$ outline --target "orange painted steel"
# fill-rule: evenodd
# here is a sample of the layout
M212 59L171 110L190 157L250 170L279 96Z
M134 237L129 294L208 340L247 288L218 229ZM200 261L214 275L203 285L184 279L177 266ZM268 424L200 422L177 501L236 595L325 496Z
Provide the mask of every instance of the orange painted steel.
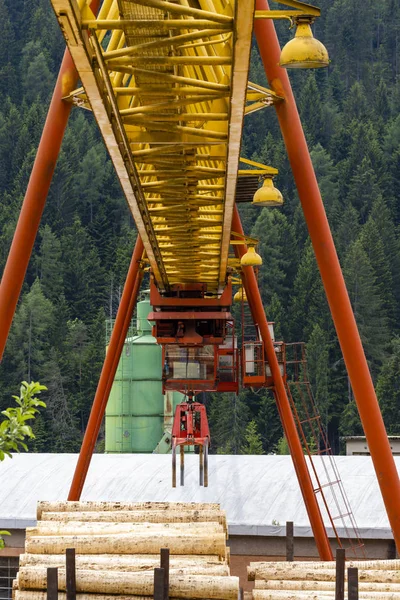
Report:
M275 388L275 395L284 431L290 450L294 466L301 490L317 547L321 560L333 560L333 555L317 499L315 495L310 475L299 436L297 430L272 340L269 329L256 277L252 267L242 267L242 278L254 323L258 325L265 349L266 356L271 370ZM244 235L238 210L235 206L232 224L232 231ZM247 251L246 245L234 245L235 255L239 258Z
M139 269L144 247L140 236L138 236L132 257L118 310L112 333L101 373L92 407L74 474L68 497L68 501L76 501L80 498L92 457L113 382L129 327L139 291L143 272Z
M390 447L376 395L338 258L313 167L287 72L279 66L280 47L273 22L267 19L255 21L254 27L260 53L271 89L286 99L282 102L274 105L276 110L303 210L343 355L379 484L398 551L400 552L400 481ZM257 0L256 6L257 10L269 10L267 0Z
M1 361L16 308L45 204L71 109L73 104L62 99L77 87L78 75L68 49L66 48L54 90L48 113L18 221L0 285L0 361ZM100 0L94 0L90 7L96 13Z

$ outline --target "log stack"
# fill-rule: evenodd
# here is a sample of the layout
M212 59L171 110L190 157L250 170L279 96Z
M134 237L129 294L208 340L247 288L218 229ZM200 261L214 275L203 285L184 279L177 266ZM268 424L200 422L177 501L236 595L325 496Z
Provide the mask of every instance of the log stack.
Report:
M256 582L252 594L253 600L321 600L335 600L335 579L336 575L335 562L299 562L252 562L247 569L248 580ZM345 571L345 589L347 598L347 568L354 567L358 568L359 586L359 600L400 600L400 560L386 560L384 561L347 561Z
M226 515L217 504L173 503L58 502L39 502L37 510L37 526L26 530L25 554L20 556L20 569L13 587L13 600L46 600L47 567L58 567L59 600L64 600L66 588L65 551L74 547L76 555L76 582L77 600L147 600L154 595L154 568L160 566L160 548L168 548L170 552L169 598L201 600L205 598L216 600L237 600L239 593L239 578L230 576L229 565L229 550L226 545L227 535Z

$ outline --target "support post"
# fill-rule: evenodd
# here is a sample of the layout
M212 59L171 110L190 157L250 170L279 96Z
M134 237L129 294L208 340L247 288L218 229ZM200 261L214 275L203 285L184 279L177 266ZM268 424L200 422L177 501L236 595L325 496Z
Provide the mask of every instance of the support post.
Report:
M76 563L75 548L67 548L66 551L66 600L76 600Z
M348 600L359 600L359 596L358 573L358 568L348 568L348 575L347 579L348 587Z
M48 567L47 570L47 600L58 600L58 567Z
M294 561L294 523L292 522L286 522L286 560L291 562Z
M257 281L252 267L242 267L242 274L243 282L254 322L258 325L265 349L266 356L271 369L275 390L275 395L284 431L290 450L294 466L318 550L321 560L333 560L333 555L317 499L314 492L312 482L305 458L301 442L298 433L274 348ZM232 225L232 231L244 235L239 213L235 204ZM246 245L234 245L235 256L239 258L247 251Z
M0 363L2 358L30 258L44 208L72 105L72 102L66 102L62 99L77 87L78 75L68 49L66 48L55 87L27 188L0 285ZM99 5L99 0L93 0L91 7L92 11L96 13Z
M397 548L400 552L400 482L390 447L374 388L335 247L299 116L287 72L279 66L280 46L272 19L255 20L254 29L265 71L271 89L284 97L284 101L274 104L277 114L299 196L329 305L369 448ZM268 0L256 0L256 10L269 10Z
M336 558L335 589L335 600L344 600L345 571L345 549L339 547L336 551Z
M165 578L164 568L155 568L154 571L154 595L153 593L154 600L164 600L164 576Z
M164 571L164 600L169 600L169 566L170 552L169 548L162 548L160 551L160 566Z
M68 497L69 501L79 501L93 453L113 382L129 326L139 290L142 276L140 264L144 248L140 236L138 235L127 276L106 356L104 362L81 448Z

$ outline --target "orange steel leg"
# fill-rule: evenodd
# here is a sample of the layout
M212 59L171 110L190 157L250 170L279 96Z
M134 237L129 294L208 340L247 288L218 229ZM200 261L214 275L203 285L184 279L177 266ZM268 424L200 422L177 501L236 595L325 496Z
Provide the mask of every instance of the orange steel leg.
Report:
M287 73L283 68L279 67L280 47L273 22L269 20L255 20L255 32L261 56L269 84L274 91L284 96L285 100L275 106L300 199L330 308L367 441L398 551L400 552L400 481L392 454L369 370L349 298L316 178L299 116ZM268 0L257 0L256 5L257 10L269 10Z
M95 446L113 382L132 316L133 310L136 303L142 277L142 272L140 268L140 262L143 252L143 244L141 238L138 236L128 272L122 296L106 356L104 362L88 422L68 497L69 501L76 501L80 499Z
M333 560L333 556L319 506L314 491L300 439L298 434L278 362L275 352L256 277L252 267L244 267L242 270L243 282L253 318L259 329L264 345L267 359L270 366L275 387L275 395L284 431L290 450L293 462L318 550L321 560ZM243 230L238 210L235 206L232 224L232 230L243 235ZM243 245L234 245L235 255L240 258L248 249Z
M62 99L77 87L78 75L68 49L66 49L60 69L32 171L9 253L2 277L0 288L0 362L3 356L4 350L35 240L44 208L59 152L72 105L70 102L66 102ZM91 9L96 13L100 0L94 0L91 5Z

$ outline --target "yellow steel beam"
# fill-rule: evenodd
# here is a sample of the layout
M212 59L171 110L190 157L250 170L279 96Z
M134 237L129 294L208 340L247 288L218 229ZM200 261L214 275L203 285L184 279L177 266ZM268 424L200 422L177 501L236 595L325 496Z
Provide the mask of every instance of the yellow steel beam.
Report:
M232 22L228 21L223 23L202 19L191 20L187 19L168 19L158 20L142 19L138 20L112 19L82 19L82 29L90 29L94 31L99 30L107 31L114 30L122 30L126 27L134 27L147 30L190 29L223 29L224 31L232 29Z
M190 0L104 0L97 20L93 17L85 0L51 0L79 73L84 90L77 90L67 99L92 109L112 159L140 233L158 286L162 289L180 281L206 282L210 291L215 293L224 287L228 269L230 232L239 162L239 153L244 113L278 100L270 90L247 86L254 6L254 0L198 0L195 4Z
M235 6L236 13L234 23L234 66L231 83L232 97L235 101L231 103L231 117L225 180L226 184L224 208L224 217L221 250L219 281L221 288L225 284L231 227L235 198L237 176L240 154L240 150L249 67L254 10L254 0L248 0L244 2L237 2Z

